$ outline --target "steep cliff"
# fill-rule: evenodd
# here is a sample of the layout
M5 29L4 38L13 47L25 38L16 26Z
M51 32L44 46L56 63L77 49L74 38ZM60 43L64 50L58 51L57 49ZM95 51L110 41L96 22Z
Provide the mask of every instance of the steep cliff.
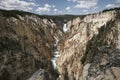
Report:
M50 76L48 77L52 80L55 80L56 76L54 73L51 63L51 61L50 61L53 54L52 49L52 45L54 41L54 40L63 35L62 31L56 25L53 20L44 18L45 19L43 19L36 15L35 14L16 11L9 11L1 10L0 13L0 80L25 80L31 77L32 74L36 71L40 69L44 69L43 72L45 71Z
M68 22L67 25L67 26L69 29L63 38L59 41L58 48L59 51L61 56L60 56L58 60L57 59L58 70L60 74L58 80L119 80L120 78L119 71L120 73L120 19L119 14L120 16L120 10L116 10L112 9L114 10L110 10L98 13L86 15L84 18L79 18L79 17Z

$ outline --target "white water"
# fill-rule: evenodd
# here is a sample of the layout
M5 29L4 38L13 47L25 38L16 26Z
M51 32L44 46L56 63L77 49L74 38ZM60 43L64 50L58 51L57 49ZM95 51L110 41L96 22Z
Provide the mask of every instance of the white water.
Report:
M56 60L60 57L60 55L57 49L57 42L58 42L57 40L54 44L53 42L53 48L54 54L51 60L53 68L54 68L55 71L57 68ZM63 26L63 30L65 33L68 29L67 30L67 25L66 22Z
M65 33L68 29L67 30L67 25L66 22L63 26L63 30Z
M60 55L57 49L57 46L55 42L53 45L53 48L54 54L51 60L54 70L58 69L57 68L56 59L57 61L57 59Z

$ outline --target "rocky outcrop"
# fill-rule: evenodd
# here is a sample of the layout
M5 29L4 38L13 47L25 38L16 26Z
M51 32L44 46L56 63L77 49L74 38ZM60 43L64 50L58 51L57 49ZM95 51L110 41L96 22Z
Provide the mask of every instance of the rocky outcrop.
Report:
M33 76L29 79L27 80L50 80L48 72L42 69L41 69L37 71L32 75Z
M83 19L79 18L72 20L67 23L67 27L69 28L64 37L59 41L58 48L59 51L61 56L59 57L57 61L58 69L59 72L61 77L60 76L59 80L119 80L120 76L119 76L118 72L120 68L120 62L119 64L120 59L119 54L120 49L119 44L120 23L120 19L119 14L120 16L120 11L118 10L110 10L112 11L108 11L92 14L86 15Z
M106 80L119 80L120 78L119 72L120 70L120 49L117 49L113 47L107 46L101 46L100 48L99 46L98 52L94 57L91 63L90 64L88 71L88 74L84 76L84 79L89 80L95 80L93 79L98 80L103 80L101 79Z

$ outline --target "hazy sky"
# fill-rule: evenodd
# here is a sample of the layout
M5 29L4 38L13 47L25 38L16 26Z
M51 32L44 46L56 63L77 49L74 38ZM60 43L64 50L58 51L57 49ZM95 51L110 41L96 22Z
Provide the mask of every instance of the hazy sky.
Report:
M5 9L10 10L14 9L27 11L32 12L38 14L48 14L52 15L57 14L81 14L92 13L100 11L107 8L119 7L120 5L120 0L0 0L0 9Z

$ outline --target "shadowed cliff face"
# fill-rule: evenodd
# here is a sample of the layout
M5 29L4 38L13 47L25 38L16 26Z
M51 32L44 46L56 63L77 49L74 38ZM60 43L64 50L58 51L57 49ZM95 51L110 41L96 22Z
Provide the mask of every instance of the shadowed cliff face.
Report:
M44 69L42 73L45 71L49 76L51 80L55 80L56 76L54 73L51 63L51 59L53 54L52 49L52 44L56 38L57 40L58 38L58 37L62 36L62 31L56 25L52 20L44 19L42 19L37 16L31 14L31 15L26 14L22 15L17 14L15 17L9 16L10 17L3 15L2 10L0 13L0 80L25 80L31 77L32 74L39 69Z
M119 80L120 76L118 72L119 72L120 68L120 62L119 64L120 58L120 49L119 44L120 38L119 40L120 26L120 19L119 14L120 16L120 11L118 10L114 10L112 11L108 11L94 14L86 15L83 19L77 18L67 23L68 31L63 38L59 41L58 48L59 51L61 56L59 58L57 61L58 67L58 72L59 70L61 77L58 79L61 80L109 80Z

